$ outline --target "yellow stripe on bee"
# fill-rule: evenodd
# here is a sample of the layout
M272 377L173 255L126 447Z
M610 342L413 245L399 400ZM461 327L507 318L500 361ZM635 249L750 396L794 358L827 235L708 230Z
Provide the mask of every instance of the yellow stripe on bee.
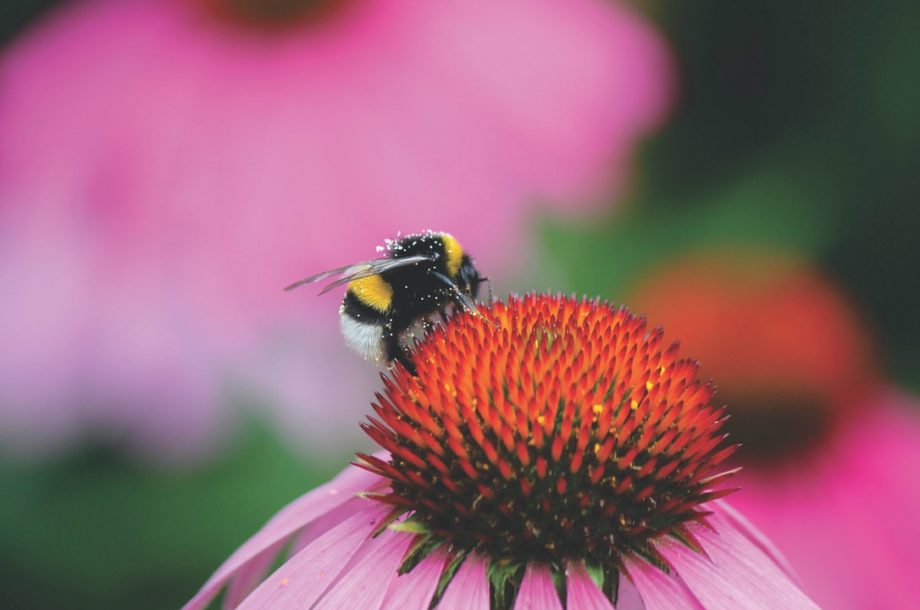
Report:
M457 240L452 236L445 233L442 237L445 250L445 254L447 259L446 264L448 272L451 278L456 278L461 265L463 254L462 248Z
M385 313L391 304L393 293L392 287L383 278L378 275L373 275L368 277L352 281L348 285L348 289L363 303L368 306L381 312Z

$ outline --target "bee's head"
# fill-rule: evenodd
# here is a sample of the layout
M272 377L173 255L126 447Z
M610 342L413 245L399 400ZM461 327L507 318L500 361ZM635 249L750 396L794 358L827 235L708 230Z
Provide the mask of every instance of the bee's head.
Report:
M461 262L457 275L457 286L460 290L474 299L477 297L480 285L485 279L481 277L468 255L464 255Z
M488 280L479 274L472 261L454 237L446 233L438 234L441 250L435 257L439 258L443 257L442 279L453 287L462 295L470 300L470 305L475 300L479 292L480 283Z

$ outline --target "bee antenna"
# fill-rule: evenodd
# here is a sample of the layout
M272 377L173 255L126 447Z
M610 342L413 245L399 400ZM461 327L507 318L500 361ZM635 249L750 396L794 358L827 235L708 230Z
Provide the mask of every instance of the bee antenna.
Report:
M475 315L481 315L476 307L475 302L467 295L462 292L455 282L443 274L435 271L431 274L452 290L459 304L466 310Z

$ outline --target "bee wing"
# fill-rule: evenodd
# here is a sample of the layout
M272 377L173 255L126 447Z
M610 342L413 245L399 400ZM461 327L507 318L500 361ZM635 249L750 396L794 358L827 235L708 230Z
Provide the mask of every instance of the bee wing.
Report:
M285 291L290 291L306 284L315 283L336 275L345 274L324 287L320 293L321 295L338 286L356 280L376 275L388 270L432 260L428 257L422 255L410 256L411 257L377 259L325 271L295 282L284 288Z
M431 260L430 256L418 255L406 257L378 259L355 265L346 269L345 275L328 284L321 290L320 294L324 294L337 286L385 272L394 269L417 264L421 262L427 262Z
M352 268L355 265L349 265L316 274L300 280L289 285L284 288L285 291L290 291L306 284L313 283L324 280L329 277L343 273Z

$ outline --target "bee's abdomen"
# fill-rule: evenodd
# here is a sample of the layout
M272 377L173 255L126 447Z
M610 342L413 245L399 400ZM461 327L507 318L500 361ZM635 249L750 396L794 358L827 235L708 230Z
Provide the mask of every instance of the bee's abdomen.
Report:
M384 356L383 325L362 322L358 321L342 312L340 319L342 332L347 345L365 357L379 362Z
M385 320L385 313L367 304L353 292L350 288L346 295L340 308L340 325L346 344L366 358L373 359L379 361L384 357L383 336L383 328Z
M379 312L384 313L390 308L393 298L393 287L380 275L373 275L368 277L350 282L348 286L348 294L353 295L356 300L367 307Z

